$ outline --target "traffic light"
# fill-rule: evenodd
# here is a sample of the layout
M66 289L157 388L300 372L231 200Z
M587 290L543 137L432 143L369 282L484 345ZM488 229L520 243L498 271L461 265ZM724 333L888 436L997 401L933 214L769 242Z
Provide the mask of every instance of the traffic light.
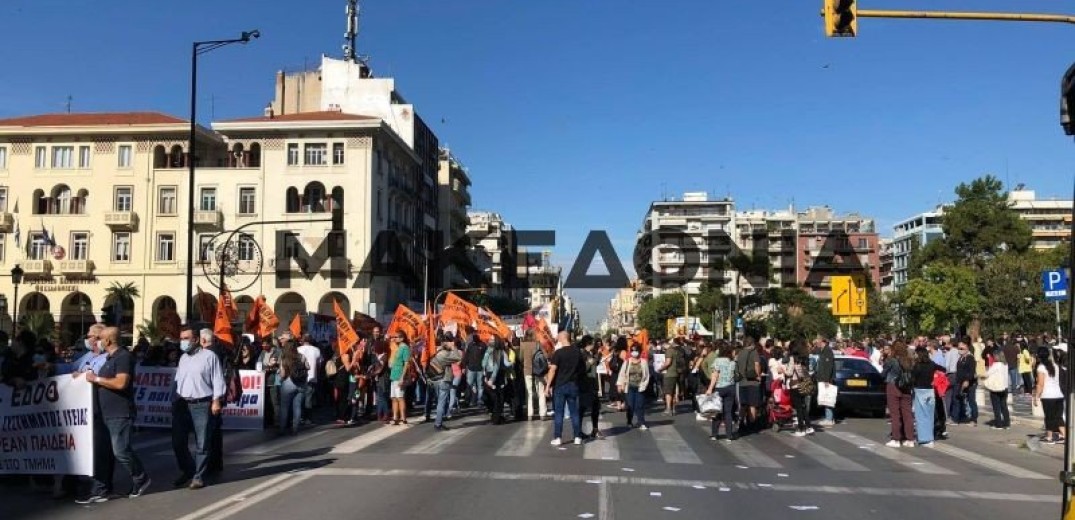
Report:
M824 0L824 11L826 35L829 37L855 37L857 34L857 7L856 0Z

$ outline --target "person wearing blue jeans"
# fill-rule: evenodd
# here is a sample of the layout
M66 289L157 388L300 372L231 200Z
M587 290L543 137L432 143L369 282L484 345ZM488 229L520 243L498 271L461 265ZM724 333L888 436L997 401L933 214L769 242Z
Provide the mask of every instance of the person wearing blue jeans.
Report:
M581 418L579 412L579 391L578 382L585 369L585 364L582 352L578 347L571 344L570 335L565 331L558 333L558 343L554 352L549 360L549 370L546 376L546 395L552 395L554 402L554 430L551 444L556 447L562 444L561 438L562 434L565 406L570 415L574 436L574 444L582 444ZM585 344L588 336L581 341Z
M918 442L923 445L931 445L934 441L935 391L931 388L915 388L914 395L913 410L916 428L916 434Z
M565 405L570 419L573 433L576 439L581 439L581 417L579 413L579 389L577 383L573 382L569 382L555 388L553 393L554 403L554 412L553 439L561 439L563 430Z
M211 399L191 400L180 399L173 403L172 434L172 444L181 475L176 481L176 486L181 487L188 482L203 482L208 466L210 439L213 431L209 424ZM188 440L191 433L195 435L196 451L192 457L188 445Z
M462 372L458 375L453 377L451 381L450 396L450 402L447 416L450 420L452 413L459 410L459 387L463 380Z
M280 386L280 399L281 407L278 426L280 433L289 432L293 435L297 433L301 419L306 389L309 385L297 385L290 379L285 379Z
M471 407L479 407L483 402L484 385L483 382L484 375L482 370L468 370L466 372L466 383L471 392Z
M179 361L173 381L175 392L172 409L172 442L174 454L181 473L174 483L177 488L189 484L189 489L202 489L205 485L204 478L209 468L210 451L215 431L211 417L220 415L223 408L226 391L223 368L219 358L210 348L213 340L213 332L209 329L200 329L199 334L199 345L193 343L193 329L185 328L181 332L180 350L184 353ZM188 445L189 436L192 431L195 436L197 448L196 455L192 458Z

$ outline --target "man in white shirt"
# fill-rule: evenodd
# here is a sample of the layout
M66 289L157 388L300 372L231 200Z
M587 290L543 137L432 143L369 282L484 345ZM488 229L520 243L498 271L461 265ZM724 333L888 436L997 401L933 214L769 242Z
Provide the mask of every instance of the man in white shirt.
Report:
M305 358L309 368L309 374L307 383L303 389L303 409L304 421L308 422L310 419L310 413L314 404L314 396L316 392L318 372L323 363L321 350L311 344L311 337L308 335L302 335L302 345L298 348L298 352Z

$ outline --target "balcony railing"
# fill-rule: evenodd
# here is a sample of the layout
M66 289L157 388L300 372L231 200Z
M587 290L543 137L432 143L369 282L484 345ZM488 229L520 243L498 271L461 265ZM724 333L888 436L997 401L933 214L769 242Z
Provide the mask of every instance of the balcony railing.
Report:
M197 210L194 215L194 222L195 226L218 228L222 226L223 218L223 213L219 210Z
M69 275L87 275L92 273L94 267L92 260L64 260L59 262L59 269L62 274Z
M51 273L52 265L50 260L44 259L39 260L31 260L25 261L22 265L26 275L47 275Z
M132 211L113 211L105 213L105 224L115 230L137 231L138 226L138 217L136 213Z
M6 212L0 212L0 231L7 232L12 231L14 219L13 214L5 211Z

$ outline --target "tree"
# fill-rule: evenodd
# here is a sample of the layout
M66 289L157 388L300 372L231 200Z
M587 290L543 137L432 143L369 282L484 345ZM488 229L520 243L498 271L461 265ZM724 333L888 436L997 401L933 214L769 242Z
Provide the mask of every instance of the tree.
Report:
M908 312L916 318L921 330L927 332L948 332L953 327L962 326L979 313L981 308L981 298L978 290L976 273L971 268L943 263L937 263L923 268L921 277L908 282L903 299Z
M1050 254L1031 250L1025 253L1003 252L994 258L981 272L978 282L979 292L988 296L982 299L980 318L984 336L998 336L1003 332L1016 332L1034 333L1051 331L1055 325L1054 305L1044 301L1041 286L1040 273L1047 269L1057 267Z
M684 293L667 293L645 301L639 308L637 315L638 326L647 330L651 338L661 339L667 337L667 320L684 315Z
M942 223L945 235L937 249L947 250L961 263L983 268L985 263L1003 251L1026 252L1031 244L1032 236L1029 225L1011 208L1007 192L1003 191L1003 183L990 174L968 183L961 183L956 189L957 201L945 210Z
M133 317L134 299L140 297L140 291L132 281L122 284L114 281L106 290L106 301L110 303L104 307L102 320L105 324L122 328L130 327Z
M770 303L775 304L776 310L769 316L767 330L768 334L774 337L785 340L803 339L808 340L818 336L831 337L835 336L837 329L837 322L823 302L801 288L782 288L767 292L772 299Z
M56 325L55 320L51 313L47 311L32 311L21 315L19 321L21 328L34 334L37 339L52 339L56 332Z
M893 297L886 295L869 284L867 290L867 299L868 315L862 318L862 322L856 330L861 330L862 334L871 337L881 336L893 332L896 318L893 308Z
M137 328L140 336L146 338L151 344L160 345L165 335L157 320L151 320L145 319Z

